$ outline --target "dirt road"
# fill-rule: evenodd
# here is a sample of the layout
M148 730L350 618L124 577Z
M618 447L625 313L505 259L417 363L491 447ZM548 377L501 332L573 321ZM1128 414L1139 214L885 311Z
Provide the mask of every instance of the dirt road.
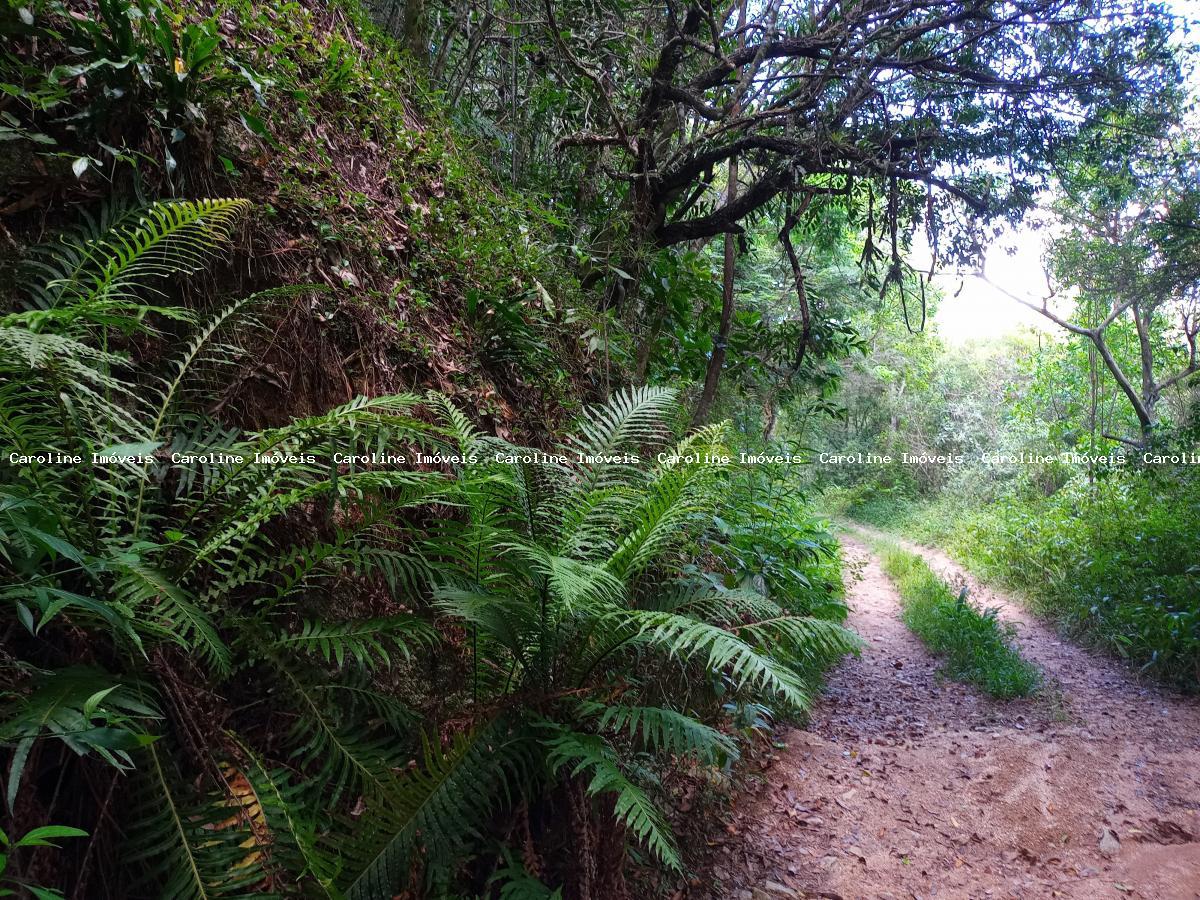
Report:
M724 896L757 900L781 897L904 898L1057 897L1200 898L1200 702L1137 681L1118 664L1063 641L1003 597L974 585L971 596L1019 625L1020 649L1058 683L1058 695L1050 700L1001 702L937 675L938 664L899 620L898 596L868 548L853 535L844 539L848 568L860 574L849 586L850 624L871 643L860 659L847 659L833 674L808 730L790 732L757 797L740 805L733 826L740 847L729 856ZM962 581L963 572L943 555L916 547L949 581Z

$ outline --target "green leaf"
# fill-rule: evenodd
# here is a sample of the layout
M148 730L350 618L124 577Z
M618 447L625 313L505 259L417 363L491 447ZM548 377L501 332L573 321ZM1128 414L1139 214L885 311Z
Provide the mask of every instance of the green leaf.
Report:
M88 832L74 827L55 825L49 825L36 828L28 832L16 842L15 847L48 846L58 846L51 842L51 838L88 837Z
M30 735L21 739L14 749L11 761L6 793L6 799L10 812L15 810L16 795L17 795L29 753L37 736Z
M267 138L271 136L270 131L264 121L255 114L248 112L244 112L240 114L240 118L247 131L256 136Z

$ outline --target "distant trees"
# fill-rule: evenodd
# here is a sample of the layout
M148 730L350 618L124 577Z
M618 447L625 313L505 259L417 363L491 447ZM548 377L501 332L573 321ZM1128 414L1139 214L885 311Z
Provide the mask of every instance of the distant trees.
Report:
M1200 160L1194 136L1176 133L1155 138L1142 121L1114 119L1088 130L1075 158L1060 174L1061 197L1053 207L1063 231L1049 243L1050 296L1039 302L1016 298L1065 330L1085 339L1121 392L1137 421L1137 435L1105 434L1107 438L1139 448L1149 443L1159 422L1159 403L1170 389L1185 386L1200 369L1197 345L1200 323ZM1075 297L1074 314L1056 312L1051 301L1066 294ZM1136 339L1132 351L1123 355L1118 345Z

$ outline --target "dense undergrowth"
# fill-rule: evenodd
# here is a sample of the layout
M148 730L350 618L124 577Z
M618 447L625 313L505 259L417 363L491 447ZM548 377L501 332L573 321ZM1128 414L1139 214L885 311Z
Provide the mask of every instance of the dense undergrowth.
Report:
M858 644L844 629L836 545L780 470L696 463L742 445L745 438L720 423L692 431L674 390L619 391L622 333L579 285L574 230L536 197L501 186L399 49L355 3L260 4L221 0L183 11L161 1L29 4L4 25L4 103L0 119L0 192L19 199L3 207L0 433L17 458L0 473L0 596L14 613L4 643L0 740L7 747L5 888L80 897L349 896L611 897L669 889L696 857L671 837L669 805L682 780L705 786L732 778L740 749L777 719L802 714L823 668Z
M993 697L1007 699L1029 696L1037 691L1043 681L1038 667L1023 659L1013 643L1012 626L1002 623L994 609L979 609L969 601L965 587L956 594L949 585L934 573L920 556L891 544L885 544L881 556L884 571L895 583L901 599L903 621L934 653L945 660L945 670L950 677L974 684Z
M210 414L214 384L242 365L288 300L322 290L305 285L259 292L206 314L174 304L162 289L224 249L247 201L164 202L91 224L36 256L26 307L0 318L1 430L17 451L0 481L3 599L17 614L5 644L6 701L0 737L13 748L5 794L13 818L89 835L50 857L34 838L8 861L12 878L84 895L189 897L306 894L382 899L409 891L455 896L566 886L575 897L622 894L627 844L671 873L683 865L662 811L661 774L684 765L721 776L763 718L804 711L821 670L858 644L837 622L844 616L832 543L779 480L712 460L726 457L734 435L724 423L685 431L672 389L630 389L589 410L549 454L482 433L444 394L369 396L259 432L226 425ZM160 329L167 323L189 335L172 348Z

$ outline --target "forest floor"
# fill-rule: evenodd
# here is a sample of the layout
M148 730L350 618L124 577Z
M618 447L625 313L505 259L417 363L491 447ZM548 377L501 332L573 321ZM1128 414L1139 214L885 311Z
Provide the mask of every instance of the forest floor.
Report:
M870 643L859 658L848 658L832 673L807 729L789 732L763 772L758 791L738 800L728 832L713 845L711 895L746 900L775 900L782 897L901 898L1059 897L1200 898L1200 702L1139 681L1119 663L1064 641L1012 601L969 578L957 565L936 550L906 545L952 583L968 582L974 602L1000 609L1003 618L1017 624L1020 651L1045 671L1051 684L1041 698L999 702L938 674L939 664L900 621L899 597L861 533L843 538L848 577L849 623Z

